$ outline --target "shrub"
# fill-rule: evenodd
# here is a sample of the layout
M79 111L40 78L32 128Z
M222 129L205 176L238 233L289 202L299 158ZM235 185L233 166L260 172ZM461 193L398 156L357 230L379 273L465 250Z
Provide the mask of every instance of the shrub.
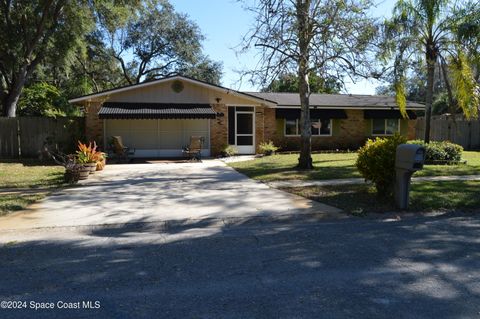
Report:
M225 145L223 149L222 154L224 157L228 157L235 156L237 153L238 155L238 150L235 146L231 145Z
M460 161L462 156L463 148L462 146L457 144L445 141L446 142L442 142L444 150L446 156L445 160L458 162Z
M406 138L398 134L391 137L371 139L368 139L365 145L359 149L356 163L356 167L365 179L374 182L378 195L384 197L392 197L395 179L395 157L397 146L406 142Z
M272 141L267 141L269 142L264 142L260 143L259 148L261 153L268 156L274 154L279 148L280 147L276 147Z
M439 142L437 141L432 141L428 143L425 143L421 140L413 140L408 142L412 144L417 144L423 146L426 150L426 154L425 159L426 163L435 164L447 164L453 162L460 162L463 150L463 147L457 144L446 141Z

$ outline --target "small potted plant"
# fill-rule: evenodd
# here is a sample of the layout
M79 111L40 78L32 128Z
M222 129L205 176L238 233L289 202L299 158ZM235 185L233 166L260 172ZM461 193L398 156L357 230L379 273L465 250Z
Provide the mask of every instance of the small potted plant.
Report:
M104 169L106 165L106 160L107 154L103 152L97 152L97 156L96 169L98 171L100 171Z
M275 146L273 142L271 141L267 141L269 142L264 142L260 143L259 147L261 154L262 152L265 156L269 156L275 154L275 153L279 148Z
M76 154L77 162L88 168L90 173L91 174L95 172L97 167L97 161L98 157L96 149L97 148L96 143L92 147L92 143L89 143L89 145L84 144L79 141L78 144L78 150Z
M65 167L65 172L63 176L66 183L73 184L77 183L80 178L81 180L83 166L78 164L76 158L75 154L69 154L67 155L59 151L50 151L47 147L46 149L47 153L56 163ZM87 169L86 174L87 178L89 173Z

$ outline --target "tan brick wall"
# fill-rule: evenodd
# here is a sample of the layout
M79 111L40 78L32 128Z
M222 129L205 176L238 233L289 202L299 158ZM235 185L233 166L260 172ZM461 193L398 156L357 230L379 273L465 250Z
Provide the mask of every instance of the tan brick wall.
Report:
M210 135L211 155L215 156L219 155L228 142L228 110L226 104L212 104L211 106L215 112L224 114L223 116L219 116L215 119L210 119Z
M416 129L417 119L413 119L415 120L409 120L408 123L408 129L407 138L410 140L412 140L416 138Z
M345 110L347 115L347 119L340 119L332 120L332 136L312 136L312 150L335 149L354 149L364 144L366 136L367 125L363 117L363 111L359 110ZM285 150L298 150L300 143L300 136L284 137L284 123L277 123L276 130L272 139L280 147Z
M223 149L228 143L228 107L224 104L212 104L212 108L218 113L223 113L223 116L218 117L210 122L210 132L211 152L212 156L216 156L220 154ZM257 154L259 151L259 146L262 142L274 139L276 126L275 119L275 110L264 106L255 106L255 147Z
M85 106L85 127L86 131L85 134L88 141L95 141L99 145L103 147L103 121L98 117L98 113L100 109L102 102L89 102Z
M255 109L255 137L256 137L255 141L255 145L256 153L260 153L259 146L261 143L271 141L269 140L274 140L275 136L276 127L275 116L275 110L264 106L257 106Z
M275 109L266 107L264 109L264 123L265 127L264 132L264 139L265 141L274 140L276 139L276 126Z

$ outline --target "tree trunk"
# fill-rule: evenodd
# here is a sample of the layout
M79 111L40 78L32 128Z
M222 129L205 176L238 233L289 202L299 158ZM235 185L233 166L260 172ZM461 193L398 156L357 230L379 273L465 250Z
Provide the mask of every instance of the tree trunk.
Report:
M427 144L430 140L430 127L432 111L433 96L434 78L436 59L435 48L434 50L433 45L427 45L426 55L427 67L427 77L426 98L426 102L425 127L425 131L424 140Z
M310 0L297 0L298 40L299 38L299 54L300 52L298 67L299 87L299 91L301 107L300 127L301 131L300 148L300 155L298 161L298 168L303 169L313 169L313 164L311 154L311 126L309 105L310 91L308 74L309 60L309 16Z
M28 66L24 64L21 68L15 77L15 78L5 100L4 111L6 117L16 117L17 104L23 88L25 84L27 76L28 70Z

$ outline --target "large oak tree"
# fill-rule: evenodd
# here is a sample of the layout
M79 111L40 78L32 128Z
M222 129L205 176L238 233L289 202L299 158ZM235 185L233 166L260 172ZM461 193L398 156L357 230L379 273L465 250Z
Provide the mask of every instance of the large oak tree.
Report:
M27 80L35 70L38 65L48 56L62 64L66 55L78 45L85 33L93 27L92 11L88 3L80 0L69 1L65 0L0 0L0 91L4 116L15 117L17 105L20 96Z
M244 38L243 50L254 48L260 49L260 60L256 68L246 73L254 82L266 87L281 74L296 73L298 77L299 96L301 105L301 141L298 167L302 169L311 169L313 165L311 155L310 88L310 75L315 73L330 78L334 77L342 82L345 76L353 77L359 74L367 75L369 67L368 49L375 32L374 22L366 13L372 3L368 0L258 0L255 5L247 8L255 14L255 23L252 29Z

